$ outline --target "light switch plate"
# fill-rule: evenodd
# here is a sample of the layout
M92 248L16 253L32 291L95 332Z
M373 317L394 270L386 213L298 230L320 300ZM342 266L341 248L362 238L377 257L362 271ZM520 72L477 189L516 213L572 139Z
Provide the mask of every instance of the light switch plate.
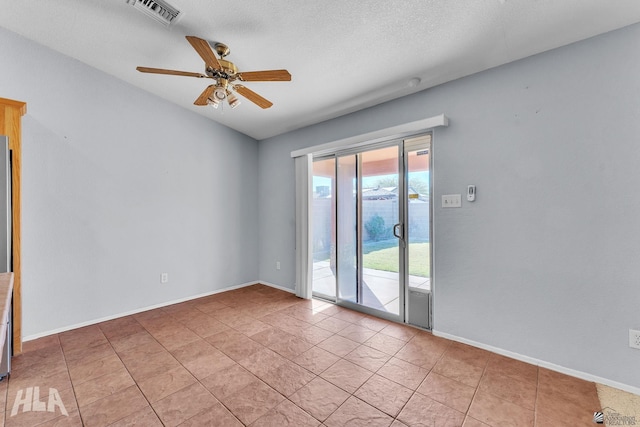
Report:
M442 195L442 207L445 208L452 208L461 207L461 195L459 194L453 194L449 195Z

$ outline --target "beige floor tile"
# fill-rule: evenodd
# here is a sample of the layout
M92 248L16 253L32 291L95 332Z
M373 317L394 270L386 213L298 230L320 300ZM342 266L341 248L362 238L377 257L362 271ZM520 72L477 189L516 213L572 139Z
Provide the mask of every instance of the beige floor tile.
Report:
M252 427L316 427L320 425L320 422L291 402L287 400L284 401L251 424Z
M345 426L354 427L386 427L390 426L394 419L358 398L352 396L346 401L323 423L328 427L341 427Z
M408 426L443 427L458 427L462 425L464 418L464 413L455 410L418 393L415 393L396 418Z
M180 424L181 427L204 427L206 426L243 427L243 425L231 412L220 403L216 403L211 407Z
M166 350L162 349L163 350L156 353L147 354L143 353L140 354L136 353L135 356L130 356L126 358L122 358L126 367L133 378L137 381L156 375L171 369L179 367L180 363Z
M338 335L333 335L324 341L318 344L317 346L334 354L339 357L343 357L352 351L356 349L359 345L358 343L349 339L342 337Z
M351 325L351 323L334 317L330 317L316 323L315 326L316 326L334 333L340 332L342 330Z
M296 357L293 361L301 366L318 375L335 363L341 358L325 350L318 347L314 347Z
M59 347L60 345L59 334L55 334L29 341L23 343L23 354L32 353L38 350L49 347Z
M446 349L439 346L432 346L420 341L414 341L415 337L399 350L394 356L408 362L414 365L429 369L433 368L443 355Z
M462 427L491 427L486 424L474 419L474 418L467 416L465 419Z
M534 365L513 359L497 354L493 354L489 359L486 369L487 372L498 372L501 374L509 376L521 382L528 382L537 385L538 377L538 367Z
M59 334L60 342L65 353L73 352L75 350L85 349L107 343L108 341L100 328L96 325L92 325L76 329Z
M384 366L377 371L377 374L404 386L412 390L416 389L424 379L429 371L427 369L416 366L397 358L392 357Z
M177 367L161 373L157 375L140 380L137 384L149 402L153 403L166 397L180 390L185 387L195 383L196 379L188 370L181 366Z
M292 362L288 361L272 370L267 372L261 379L270 386L283 395L288 397L289 396L315 378L317 375Z
M30 387L40 387L41 390L48 390L50 387L59 391L66 390L72 388L72 383L68 371L61 371L50 373L42 373L38 371L31 374L26 373L18 377L11 374L9 377L9 381L7 389L7 398L9 399L14 398L20 391Z
M104 358L114 353L113 346L107 341L97 345L89 347L79 347L65 352L65 359L68 365L70 366L87 363L93 361Z
M145 331L144 327L132 316L128 316L126 317L120 318L101 323L98 325L107 339L110 341L114 339L131 335Z
M461 412L466 413L471 403L473 397L477 389L440 375L432 371L426 378L416 391L421 394Z
M218 399L224 401L227 396L231 395L240 390L245 388L251 384L259 382L259 378L254 375L238 364L234 362L234 365L224 370L218 372L201 380L201 383Z
M110 340L111 345L116 351L119 354L135 348L139 346L157 344L157 342L150 333L145 330L138 332L133 334L115 338Z
M136 386L132 386L90 404L85 407L79 409L84 423L87 427L98 426L103 426L111 424L148 407L148 403L142 394Z
M376 334L376 332L365 327L356 324L352 324L343 329L337 333L340 336L344 337L361 344L365 342L369 339Z
M352 394L371 377L373 373L346 360L342 359L337 362L326 370L320 375L321 377L351 394Z
M306 351L310 349L314 345L301 338L295 336L291 336L291 337L276 344L270 348L287 359L291 360Z
M134 385L136 385L132 378L123 366L115 370L93 380L74 385L74 389L77 401L79 407L82 408L98 400L111 395Z
M290 333L296 336L305 340L314 345L316 345L330 337L335 334L334 333L325 329L313 325L309 327L304 329L294 331L290 331Z
M183 422L204 411L212 408L219 403L213 395L199 383L194 383L156 402L152 403L154 409L165 426L176 426Z
M272 326L259 320L255 319L248 323L236 326L234 329L244 334L244 335L251 336L272 328L270 327Z
M478 391L474 398L468 413L470 417L490 425L512 425L525 427L528 426L533 426L534 420L534 411L526 409L482 391Z
M418 333L418 329L408 326L400 324L395 323L391 323L381 330L380 333L387 335L406 342L412 338Z
M390 355L394 355L407 344L405 341L380 333L378 333L365 342L364 344L378 350Z
M325 380L319 377L316 378L289 397L290 400L320 421L323 421L331 415L349 397L348 393Z
M160 427L164 426L154 411L149 405L143 409L135 412L126 417L119 420L114 423L109 425L109 427L129 427L133 426L156 427Z
M74 385L78 385L84 382L95 379L120 369L124 369L124 365L118 356L114 353L104 358L86 363L78 364L69 368L69 373Z
M484 372L484 367L470 364L466 361L447 357L445 354L436 364L433 369L433 371L441 375L465 384L473 387L477 387Z
M396 417L400 411L408 401L412 395L413 391L401 385L378 375L373 375L370 379L357 390L353 395L391 416Z
M249 355L239 360L238 363L255 375L261 377L271 370L287 362L287 359L273 351L267 348L263 348L263 349Z
M370 371L374 372L381 368L392 356L368 346L361 345L344 357L347 360Z
M537 389L535 383L527 382L516 379L512 376L507 375L496 371L486 371L482 378L479 386L479 390L485 391L495 396L516 404L527 409L534 410L536 401Z
M270 410L275 407L284 400L283 396L272 388L262 382L256 382L236 392L225 400L225 406L242 422L248 425L264 415Z

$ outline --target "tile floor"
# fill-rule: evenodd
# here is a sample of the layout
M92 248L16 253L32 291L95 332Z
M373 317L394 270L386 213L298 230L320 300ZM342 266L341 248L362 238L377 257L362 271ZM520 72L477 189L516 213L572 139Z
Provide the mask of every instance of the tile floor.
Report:
M14 358L11 378L0 383L0 399L5 406L4 426L244 426L465 426L592 426L592 413L600 408L594 384L430 335L424 331L374 318L317 300L303 301L288 293L259 284L62 333L25 343L24 353Z

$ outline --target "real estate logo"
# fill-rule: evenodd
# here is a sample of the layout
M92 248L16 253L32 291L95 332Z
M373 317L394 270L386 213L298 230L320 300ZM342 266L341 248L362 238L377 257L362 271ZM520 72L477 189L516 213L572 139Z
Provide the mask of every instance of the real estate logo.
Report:
M51 412L56 412L57 407L63 415L68 416L68 413L65 407L58 391L54 388L49 388L48 401L46 402L40 400L40 388L36 386L18 390L16 396L11 413L11 417L17 415L22 405L22 412L38 411L42 412L46 411Z
M607 407L598 412L594 412L593 422L597 424L605 424L605 422L607 426L636 426L636 417L623 415L619 413L614 409L609 407Z

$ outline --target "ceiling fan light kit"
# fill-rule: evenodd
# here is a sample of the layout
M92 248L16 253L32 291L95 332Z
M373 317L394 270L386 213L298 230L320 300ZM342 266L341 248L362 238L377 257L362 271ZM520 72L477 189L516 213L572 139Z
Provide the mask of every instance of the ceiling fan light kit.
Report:
M229 106L233 109L235 109L241 103L239 99L232 93L229 91L227 94L227 98Z
M213 98L218 101L220 102L224 100L226 97L226 91L224 88L220 87L216 87L216 88L213 93Z
M216 83L207 87L196 100L194 104L200 106L212 105L216 109L225 99L233 110L241 103L233 92L237 93L263 109L270 108L273 104L268 100L242 85L233 83L237 81L243 82L260 81L291 81L291 74L286 69L245 72L238 72L237 67L231 62L223 59L231 53L229 47L222 43L216 43L214 47L216 55L210 45L206 40L193 36L186 36L186 38L205 63L205 74L190 72L144 67L136 67L138 71L145 73L164 74L213 79Z

